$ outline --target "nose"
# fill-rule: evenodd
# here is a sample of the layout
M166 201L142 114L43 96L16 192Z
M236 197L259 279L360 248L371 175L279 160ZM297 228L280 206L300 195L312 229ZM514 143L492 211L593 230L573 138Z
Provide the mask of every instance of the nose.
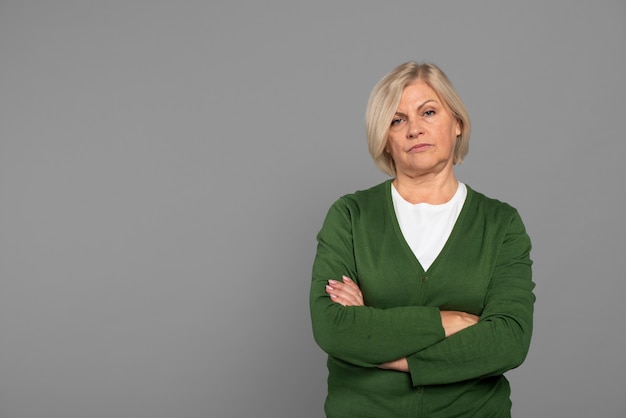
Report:
M422 129L420 124L415 120L409 120L409 122L407 128L407 138L411 139L415 139L416 138L422 133Z

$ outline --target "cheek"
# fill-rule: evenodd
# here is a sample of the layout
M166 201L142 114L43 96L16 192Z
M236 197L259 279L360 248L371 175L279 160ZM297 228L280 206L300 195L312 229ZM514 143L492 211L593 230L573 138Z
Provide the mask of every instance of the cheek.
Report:
M385 147L385 151L389 154L393 154L394 149L397 148L397 147L392 135L389 135L386 142Z

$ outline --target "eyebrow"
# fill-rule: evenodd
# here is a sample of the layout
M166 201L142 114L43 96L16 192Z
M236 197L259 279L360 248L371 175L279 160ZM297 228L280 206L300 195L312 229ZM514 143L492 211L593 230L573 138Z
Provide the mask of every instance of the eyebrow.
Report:
M429 103L431 102L438 103L435 99L428 99L417 107L418 112L419 111ZM395 115L405 117L409 116L408 115L402 112L395 111Z
M420 110L421 109L426 105L431 102L435 102L436 104L436 100L432 99L430 99L424 102L419 106L418 106L417 110Z

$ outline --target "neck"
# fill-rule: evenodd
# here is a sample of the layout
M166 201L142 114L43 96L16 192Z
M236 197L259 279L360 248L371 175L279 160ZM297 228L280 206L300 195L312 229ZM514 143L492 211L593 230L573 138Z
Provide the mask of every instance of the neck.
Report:
M413 204L421 203L438 204L442 204L448 202L454 195L457 191L459 183L455 176L453 171L446 174L441 173L440 175L424 177L413 177L399 174L393 181L394 186L403 199Z

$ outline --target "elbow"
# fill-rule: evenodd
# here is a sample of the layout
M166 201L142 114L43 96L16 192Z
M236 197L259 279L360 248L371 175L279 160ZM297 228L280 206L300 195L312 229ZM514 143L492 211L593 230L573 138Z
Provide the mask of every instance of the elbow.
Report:
M317 310L311 310L312 331L314 340L321 349L328 354L332 355L336 354L338 349L337 347L339 343L337 336L338 334L335 326L333 326L334 321L330 317L328 310L331 310L336 307L332 306Z
M524 335L521 337L516 350L515 349L515 354L512 359L514 364L512 368L516 368L520 366L526 359L529 351L530 345L530 332L528 335Z
M330 354L333 350L333 339L330 333L324 327L316 326L315 321L312 328L314 340L319 347L325 352Z
M512 352L510 358L510 363L507 368L508 370L514 369L522 365L522 364L525 360L527 356L528 350L528 348L518 348Z
M519 367L526 359L529 351L531 338L531 331L521 331L516 337L511 340L516 344L512 347L510 347L510 363L509 368L512 369Z
M496 334L494 336L498 342L498 350L502 361L498 367L501 372L517 368L525 361L529 351L532 332L532 324L514 320L506 320L499 318L497 319L489 319L493 330Z
M314 340L319 347L326 353L332 356L340 358L345 358L353 352L354 344L353 336L350 325L346 323L346 310L343 306L335 304L331 304L312 310L312 328Z

